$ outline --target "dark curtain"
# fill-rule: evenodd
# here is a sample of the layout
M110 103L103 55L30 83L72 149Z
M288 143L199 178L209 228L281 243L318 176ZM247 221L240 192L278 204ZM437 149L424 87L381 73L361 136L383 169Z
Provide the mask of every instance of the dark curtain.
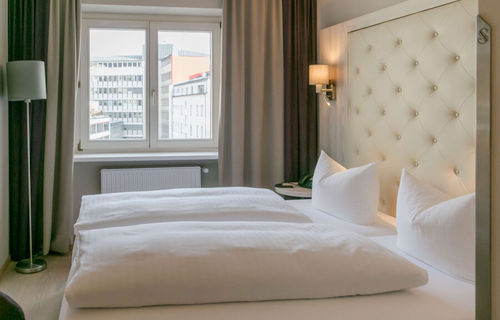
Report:
M317 53L317 0L283 0L283 36L284 58L284 127L285 137L284 141L285 159L285 181L297 181L301 176L313 172L317 158L318 139L317 108L317 99L314 86L308 86L308 65L316 63Z
M26 114L24 102L9 102L9 157L10 245L11 259L15 261L29 257L28 193L26 143ZM8 61L25 60L41 60L46 61L47 55L49 8L49 0L8 0ZM32 101L30 109L31 171L33 246L34 255L42 253L43 245L43 172L46 103L44 100Z

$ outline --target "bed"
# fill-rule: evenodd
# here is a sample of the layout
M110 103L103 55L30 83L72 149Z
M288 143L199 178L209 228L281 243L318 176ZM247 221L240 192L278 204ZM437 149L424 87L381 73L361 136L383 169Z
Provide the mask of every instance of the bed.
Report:
M208 319L253 319L257 318L268 319L274 318L293 319L302 319L308 316L314 315L315 319L330 319L335 315L341 315L341 319L359 319L366 316L375 314L379 317L391 319L473 319L474 315L474 283L458 280L414 259L397 249L395 243L396 237L395 218L379 212L375 224L370 226L355 225L331 216L313 208L310 200L290 200L289 204L309 217L313 222L318 223L328 224L335 228L352 231L369 237L379 244L403 256L426 270L429 275L429 283L424 286L410 290L367 296L348 297L327 299L257 302L210 304L182 306L162 306L135 308L81 309L71 308L64 299L60 315L60 320L91 319L135 319L143 317L149 319L163 319L168 316L178 319L197 319L201 317Z
M381 187L379 209L373 226L357 225L334 217L314 208L310 200L291 200L286 203L305 216L314 224L328 225L331 229L349 232L365 237L425 270L428 276L428 283L415 288L379 294L321 299L309 299L136 307L132 308L73 308L65 297L61 307L59 320L98 319L279 319L361 319L366 317L381 319L473 319L475 311L474 301L475 287L474 283L452 277L410 256L398 249L395 217L397 192L401 170L406 169L419 178L456 196L474 191L474 123L472 115L474 111L474 39L475 1L431 1L432 6L416 0L321 31L322 41L344 45L340 60L338 74L344 75L339 84L336 120L333 153L349 168L372 162L376 164ZM105 218L94 225L95 216L75 226L76 230L113 227ZM281 218L282 211L260 207L251 212L256 218L248 222L259 220L258 210L265 210L277 220L297 219L294 214ZM196 214L196 207L187 211L194 219L223 221L227 216L218 214L215 209L209 216ZM156 223L146 215L138 218L120 217L119 226L142 223ZM424 68L417 78L397 71L406 69L400 65L406 63ZM74 248L74 256L79 252L79 240L77 236ZM441 24L443 15L451 18ZM235 214L230 219L241 219L240 215ZM454 88L458 88L461 94L453 94ZM148 206L154 216L155 206ZM432 71L441 70L440 75ZM400 68L393 68L392 62ZM323 55L323 60L330 60Z
M64 299L59 319L64 320L95 319L163 319L167 318L184 319L257 319L302 319L313 316L317 319L359 319L376 314L377 318L396 319L474 319L474 283L455 279L409 256L397 249L395 243L396 239L395 218L382 213L378 213L376 223L371 226L364 226L354 225L321 212L311 207L311 200L289 200L289 204L306 214L314 222L331 224L335 228L348 229L366 236L387 248L403 256L426 270L429 275L429 283L424 286L409 290L375 295L312 300L300 300L210 304L182 306L160 306L136 308L84 309L71 308Z

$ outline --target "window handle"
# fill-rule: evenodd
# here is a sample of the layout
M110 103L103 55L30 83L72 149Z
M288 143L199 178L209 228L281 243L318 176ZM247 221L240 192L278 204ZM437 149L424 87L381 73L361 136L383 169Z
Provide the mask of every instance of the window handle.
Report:
M156 90L154 89L152 89L152 95L153 105L156 106Z

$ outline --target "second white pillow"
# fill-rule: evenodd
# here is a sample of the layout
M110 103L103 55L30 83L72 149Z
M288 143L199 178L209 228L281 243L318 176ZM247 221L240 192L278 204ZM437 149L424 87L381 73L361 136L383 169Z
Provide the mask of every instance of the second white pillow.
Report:
M339 218L353 223L365 225L373 224L376 215L378 204L380 187L376 172L375 164L371 163L367 165L350 169L345 168L331 158L322 150L314 172L312 194L312 203L313 207Z
M475 193L469 194L454 198L420 181L403 169L398 195L397 206L397 227L398 235L397 244L399 248L416 258L444 272L456 277L473 281L475 280Z

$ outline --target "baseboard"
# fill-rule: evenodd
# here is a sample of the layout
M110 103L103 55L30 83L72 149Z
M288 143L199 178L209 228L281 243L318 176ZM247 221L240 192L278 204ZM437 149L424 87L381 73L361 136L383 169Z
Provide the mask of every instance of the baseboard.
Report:
M9 255L3 264L0 268L0 279L1 279L7 270L11 261L10 258L10 256Z

